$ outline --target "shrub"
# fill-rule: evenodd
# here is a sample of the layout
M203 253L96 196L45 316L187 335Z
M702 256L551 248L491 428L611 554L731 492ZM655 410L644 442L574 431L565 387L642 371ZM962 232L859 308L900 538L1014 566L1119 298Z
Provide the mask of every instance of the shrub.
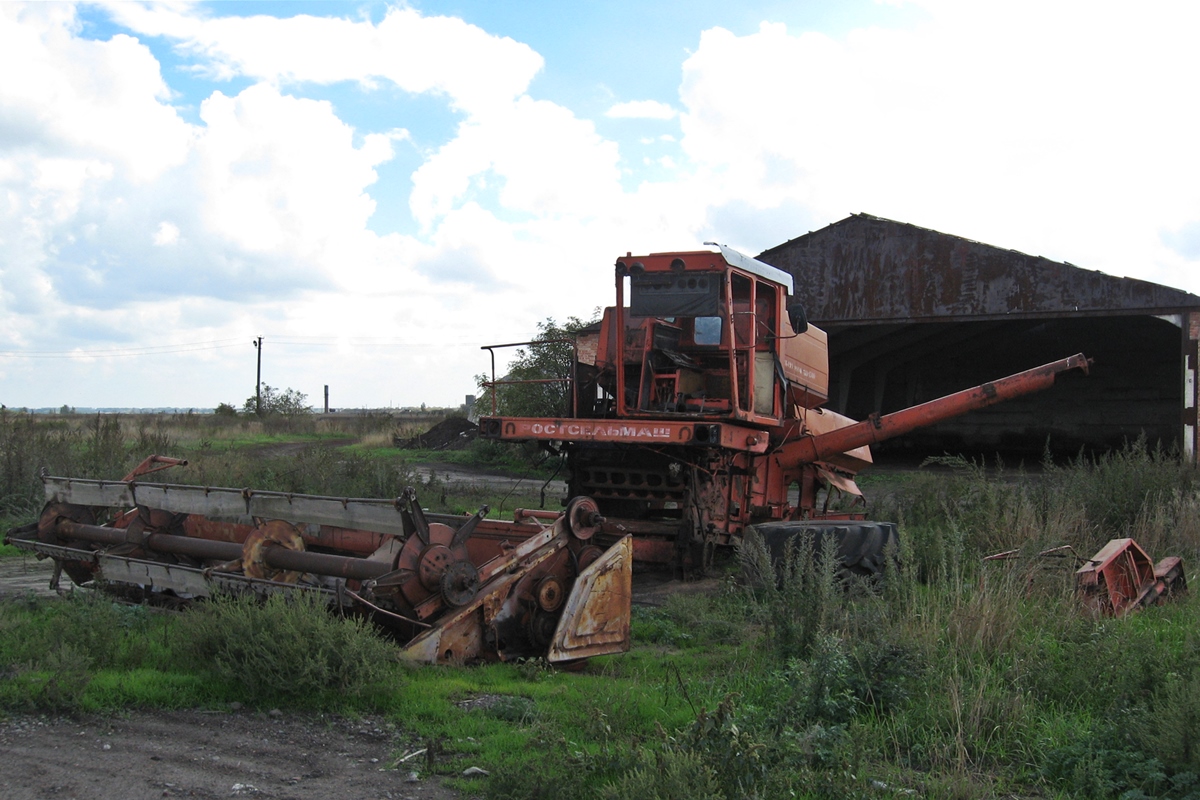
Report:
M16 667L12 672L16 688L20 689L27 703L33 707L54 711L74 710L81 706L85 690L91 682L93 662L88 656L69 644L62 643L41 654L37 660Z
M828 627L838 610L848 600L837 576L836 542L832 536L825 541L826 551L818 558L809 539L798 539L789 545L783 563L774 563L762 537L751 527L744 536L738 551L738 559L745 582L753 590L749 596L756 604L766 626L768 639L781 659L806 658L819 632Z
M15 680L0 694L3 704L61 710L79 708L96 672L101 670L140 667L147 661L150 648L147 636L151 621L144 608L123 606L91 593L77 593L63 600L49 602L33 598L5 601L0 608L0 671L5 671Z
M602 800L721 800L730 796L722 792L716 774L699 753L677 749L664 749L653 753L642 751L639 764L600 789L599 795Z
M388 666L396 661L397 651L360 617L338 617L330 613L319 597L307 594L298 596L276 594L259 604L254 598L221 596L193 609L179 620L184 655L222 679L242 684L251 702L263 702L278 698L297 700L329 691L355 698L388 675Z

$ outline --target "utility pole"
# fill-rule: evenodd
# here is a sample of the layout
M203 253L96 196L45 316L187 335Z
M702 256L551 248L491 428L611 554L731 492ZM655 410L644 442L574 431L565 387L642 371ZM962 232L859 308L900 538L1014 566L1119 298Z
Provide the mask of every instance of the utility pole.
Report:
M256 402L255 406L256 410L256 415L261 416L261 373L262 343L263 337L259 336L251 343L255 346L257 353L256 393Z

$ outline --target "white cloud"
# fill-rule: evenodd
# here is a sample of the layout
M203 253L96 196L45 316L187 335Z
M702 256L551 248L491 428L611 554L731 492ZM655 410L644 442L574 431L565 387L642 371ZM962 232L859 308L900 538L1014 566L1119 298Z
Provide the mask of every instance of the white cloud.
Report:
M642 100L617 103L612 106L605 112L605 116L612 118L622 118L668 120L674 119L678 112L668 104L652 100Z
M165 246L172 246L179 243L180 231L177 225L167 221L161 221L154 235L153 240L154 245L162 247Z
M410 199L414 217L427 227L464 200L475 200L491 186L486 180L489 174L499 179L498 201L506 210L541 216L590 216L618 201L619 191L618 153L616 145L599 137L592 123L576 118L570 111L552 103L534 100L526 96L504 109L461 125L457 137L425 161L413 176L414 190Z
M24 4L4 3L0 5L0 74L9 78L0 82L0 146L8 157L19 154L78 158L82 155L120 164L133 181L148 182L184 160L189 144L190 129L165 101L171 94L149 49L129 36L118 35L105 42L82 39L74 35L75 21L73 6L62 4Z
M839 39L813 32L790 34L783 25L763 24L756 33L740 37L721 29L707 30L683 69L683 146L692 163L712 177L727 198L765 209L799 201L820 221L834 221L853 211L865 211L1119 274L1140 275L1200 291L1200 279L1178 271L1184 263L1157 243L1160 229L1200 218L1200 160L1192 143L1199 115L1190 101L1192 76L1200 73L1200 51L1189 44L1200 31L1200 8L1190 3L1152 3L1131 16L1123 6L1090 3L927 3L932 19L910 30L861 29ZM780 229L773 244L803 231Z
M258 81L237 93L214 92L198 104L198 124L188 124L175 112L157 61L133 38L119 35L105 42L82 39L70 6L46 6L0 18L3 41L30 42L23 53L44 71L38 78L57 92L23 92L11 73L0 73L0 114L22 123L0 130L0 201L18 212L1 220L0 308L21 312L0 315L3 344L60 349L72 343L124 342L156 329L156 342L272 332L324 337L381 336L448 342L447 320L456 319L455 335L473 340L458 360L438 359L420 383L405 382L404 393L425 401L466 391L483 362L477 346L499 332L501 339L525 338L532 321L574 306L549 306L530 282L561 282L566 236L582 247L591 234L580 226L620 198L617 149L565 108L523 94L542 61L531 49L457 21L394 8L380 24L311 18L209 18L196 6L116 4L111 13L143 35L174 37L187 52L201 53L211 71ZM388 79L404 90L437 94L465 115L456 132L414 176L413 204L428 224L424 241L369 232L377 167L393 157L393 142L409 137L404 128L359 133L339 118L330 102L304 98L304 84L354 80L365 86ZM98 73L110 80L105 99L119 102L129 126L141 123L163 140L154 144L122 134L120 115L104 117L90 131L73 115L87 114L91 82ZM369 367L411 377L415 355L399 347ZM92 371L75 372L80 381L99 381L112 360L99 358ZM314 365L279 353L274 363L305 372ZM190 385L219 362L211 358L181 381ZM155 379L155 391L177 396L189 390ZM494 303L517 309L511 319L495 320ZM35 362L12 370L34 384ZM376 401L379 388L346 379ZM225 381L214 375L203 381L205 393ZM343 371L365 363L358 357L338 366ZM118 63L106 72L96 65L106 57Z
M455 17L425 16L413 8L391 7L380 23L301 15L285 19L264 15L245 17L206 17L201 9L112 1L107 6L114 17L138 32L178 40L182 49L203 57L208 70L220 79L238 76L269 82L310 82L324 85L353 80L369 85L382 78L411 93L444 93L455 107L473 114L511 101L524 92L544 61L527 45L488 33Z
M230 98L217 91L203 103L199 112L205 128L197 144L206 220L212 231L253 251L283 251L309 256L329 238L348 231L362 231L375 206L365 188L376 181L375 166L393 157L389 138L382 134L368 135L361 149L353 147L354 130L338 119L329 103L288 96L267 85L259 83Z

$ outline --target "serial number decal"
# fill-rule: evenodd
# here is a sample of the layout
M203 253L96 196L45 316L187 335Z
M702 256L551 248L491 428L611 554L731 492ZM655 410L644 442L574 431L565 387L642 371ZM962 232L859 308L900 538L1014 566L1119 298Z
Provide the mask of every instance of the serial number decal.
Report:
M786 369L799 373L800 377L809 380L814 380L818 377L815 371L796 359L784 356L784 364Z

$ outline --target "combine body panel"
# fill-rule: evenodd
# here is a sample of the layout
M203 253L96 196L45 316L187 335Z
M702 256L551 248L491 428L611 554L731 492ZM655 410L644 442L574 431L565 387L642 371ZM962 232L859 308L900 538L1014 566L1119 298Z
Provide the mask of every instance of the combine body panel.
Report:
M139 482L156 456L121 482L43 477L47 502L38 522L9 532L5 542L56 561L55 587L64 571L76 584L110 589L132 601L183 604L220 593L304 592L321 596L329 606L368 617L395 636L407 658L429 663L540 657L559 662L624 651L629 647L632 547L628 538L597 547L587 516L518 511L512 522L486 519L486 507L473 516L425 515L412 490L393 500L334 498L246 490Z
M604 542L632 532L636 560L702 567L715 548L733 543L752 524L865 519L865 508L853 476L871 463L869 445L923 426L1049 387L1062 371L1087 371L1089 361L1081 354L888 415L856 422L822 407L830 395L826 332L807 323L802 307L791 297L792 276L720 245L717 250L626 256L615 263L615 305L604 310L600 323L578 334L569 408L559 417L483 417L480 435L496 440L538 442L567 455L569 495L591 497L597 505ZM894 530L880 528L871 539L894 539ZM505 383L492 379L493 396Z

